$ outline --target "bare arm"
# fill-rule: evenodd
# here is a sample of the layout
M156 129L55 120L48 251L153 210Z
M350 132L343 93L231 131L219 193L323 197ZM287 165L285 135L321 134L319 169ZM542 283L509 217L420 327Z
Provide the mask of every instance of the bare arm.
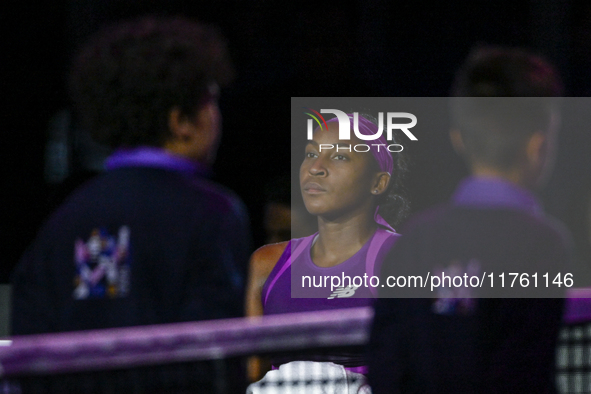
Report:
M250 260L247 286L246 291L245 316L263 316L262 293L262 289L265 282L284 250L288 242L282 242L263 246L253 253ZM249 357L247 365L247 372L250 383L261 379L265 372L270 369L270 363L257 357Z

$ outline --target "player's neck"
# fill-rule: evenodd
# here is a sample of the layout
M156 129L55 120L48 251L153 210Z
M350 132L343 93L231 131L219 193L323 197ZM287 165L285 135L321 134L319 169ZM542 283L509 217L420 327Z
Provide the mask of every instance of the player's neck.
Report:
M346 219L328 220L324 218L319 218L319 235L312 249L312 258L315 264L322 267L327 267L336 265L348 259L361 249L366 242L371 238L377 227L376 223L373 221L373 217L367 214L360 214Z

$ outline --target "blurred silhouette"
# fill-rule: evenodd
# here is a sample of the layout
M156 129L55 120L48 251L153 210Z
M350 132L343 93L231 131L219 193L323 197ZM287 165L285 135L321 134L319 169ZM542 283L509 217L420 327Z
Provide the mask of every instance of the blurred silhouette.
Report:
M569 268L570 258L569 237L564 227L545 216L535 194L552 168L557 124L558 105L554 97L562 95L562 84L554 68L540 57L521 49L492 47L474 50L458 72L452 91L451 108L453 122L450 135L453 146L469 165L472 175L461 182L449 203L418 214L407 223L400 239L385 260L381 274L383 283L390 276L421 275L442 273L463 276L516 272L542 275L548 272L552 276ZM470 392L486 393L511 392L555 393L554 356L564 300L560 298L486 298L495 296L487 283L482 290L464 285L450 286L427 291L409 288L405 300L402 288L384 288L376 305L370 343L370 382L374 393L424 392L429 393ZM563 288L541 290L546 297L561 297ZM538 294L540 289L527 288L517 292L517 297ZM509 297L508 293L496 293L496 297Z
M16 335L178 322L241 316L244 302L244 283L250 246L249 222L242 202L230 191L206 179L215 158L221 135L221 118L218 104L219 86L231 81L233 70L228 59L224 41L216 29L187 19L147 17L109 26L93 36L77 56L71 75L70 86L82 129L88 130L94 140L115 150L105 161L105 172L86 183L70 196L48 220L17 266L13 275L12 333ZM181 379L171 379L173 366L161 367L157 372L136 375L126 383L129 387L163 391L187 389L213 390L215 375L210 364ZM230 385L242 383L239 372Z

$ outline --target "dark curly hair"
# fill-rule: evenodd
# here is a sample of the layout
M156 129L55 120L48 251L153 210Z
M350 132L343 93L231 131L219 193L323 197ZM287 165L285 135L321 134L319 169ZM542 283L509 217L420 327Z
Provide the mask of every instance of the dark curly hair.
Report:
M168 114L174 108L179 108L184 115L190 116L195 114L199 106L211 99L210 87L214 83L224 85L233 77L233 70L228 57L225 43L216 29L180 17L170 18L145 17L110 26L97 33L79 53L74 60L69 83L71 95L82 126L88 130L96 141L112 147L148 145L161 147L170 136L168 125Z
M379 214L390 224L395 228L401 224L410 212L410 202L407 196L407 191L404 185L404 180L408 171L408 164L407 155L402 152L393 153L394 165L394 170L390 180L387 192L381 195L379 201Z
M404 184L408 171L408 160L407 155L404 151L392 153L393 163L393 169L387 191L381 194L378 199L379 209L379 214L391 225L395 228L401 224L410 212L410 203L407 197L407 191ZM378 121L374 116L366 113L360 113L359 115L364 117L373 123L377 125ZM393 132L391 144L399 144L400 140ZM379 171L378 164L374 160L376 167L376 171Z

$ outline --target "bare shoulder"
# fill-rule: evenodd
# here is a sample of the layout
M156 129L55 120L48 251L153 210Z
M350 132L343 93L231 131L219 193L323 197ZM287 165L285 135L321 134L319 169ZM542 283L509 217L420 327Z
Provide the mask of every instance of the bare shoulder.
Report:
M245 311L246 316L256 316L263 315L263 308L261 298L261 293L265 282L281 256L289 242L282 242L266 245L261 247L254 252L251 257L250 262Z
M265 245L261 247L254 252L251 257L251 264L267 266L271 264L275 264L279 259L284 251L289 241L282 242L273 244Z

